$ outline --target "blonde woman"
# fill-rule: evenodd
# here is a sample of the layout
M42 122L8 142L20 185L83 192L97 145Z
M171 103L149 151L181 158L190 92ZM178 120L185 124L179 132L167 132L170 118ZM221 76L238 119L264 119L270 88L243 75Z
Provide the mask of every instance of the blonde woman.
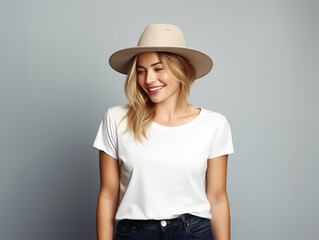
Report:
M127 48L116 52L109 59L111 67L121 73L127 74L125 91L128 101L128 105L111 107L106 112L101 123L93 146L99 150L100 171L101 185L97 208L97 234L99 240L144 239L157 239L178 240L183 239L230 240L230 218L228 198L226 190L227 166L228 154L234 152L230 127L226 117L220 113L200 107L194 107L187 101L191 85L195 80L204 76L212 69L213 63L210 57L201 51L186 47L183 33L177 26L166 24L149 24L145 29L136 47Z

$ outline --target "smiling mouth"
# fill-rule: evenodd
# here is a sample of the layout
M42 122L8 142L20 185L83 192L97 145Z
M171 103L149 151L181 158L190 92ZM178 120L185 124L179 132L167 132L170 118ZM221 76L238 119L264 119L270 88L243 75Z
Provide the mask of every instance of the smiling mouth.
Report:
M148 88L149 93L153 94L158 93L161 89L165 87L165 85L163 85L163 86L151 88Z

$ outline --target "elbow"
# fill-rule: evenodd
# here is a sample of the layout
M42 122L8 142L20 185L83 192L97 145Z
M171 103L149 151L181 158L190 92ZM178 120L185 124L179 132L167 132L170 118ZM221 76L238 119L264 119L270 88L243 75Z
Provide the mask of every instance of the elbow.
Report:
M218 204L218 203L227 201L228 203L228 196L226 191L220 191L222 192L214 193L210 193L212 194L207 193L207 198L211 205L213 205Z
M119 187L105 188L104 186L102 189L101 187L99 194L99 198L103 199L107 199L113 201L118 201L119 197Z

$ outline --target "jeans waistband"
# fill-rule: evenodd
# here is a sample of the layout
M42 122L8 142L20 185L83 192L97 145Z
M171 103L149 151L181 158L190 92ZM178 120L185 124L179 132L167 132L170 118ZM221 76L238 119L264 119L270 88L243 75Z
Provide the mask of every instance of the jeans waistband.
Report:
M142 226L146 226L154 228L161 228L161 224L162 224L164 220L166 222L165 226L169 227L173 227L178 225L182 225L185 227L183 228L188 228L189 224L194 221L201 217L197 216L188 213L184 213L175 218L171 219L166 219L156 220L152 219L150 220L130 219L125 219L119 220L124 223L128 223L138 226L136 227Z

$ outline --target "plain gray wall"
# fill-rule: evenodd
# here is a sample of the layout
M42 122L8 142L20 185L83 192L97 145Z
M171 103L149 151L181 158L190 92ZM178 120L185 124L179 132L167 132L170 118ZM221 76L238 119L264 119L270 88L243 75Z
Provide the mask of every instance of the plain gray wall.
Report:
M319 239L318 149L319 136L318 129L319 116L318 112L319 20L319 1L248 0L212 1L205 0L199 1L172 0L158 1L107 1L98 0L16 1L2 0L0 7L1 44L0 99L1 113L0 214L0 240L95 239L95 215L99 186L98 151L92 145L100 122L107 108L126 103L123 87L125 77L111 69L108 64L108 57L116 50L135 45L147 23L170 23L182 27L188 46L199 49L209 54L214 61L213 71L192 86L190 101L193 105L200 106L222 113L228 118L232 130L235 153L229 156L228 169L228 193L230 202L232 239L246 240L287 239Z

